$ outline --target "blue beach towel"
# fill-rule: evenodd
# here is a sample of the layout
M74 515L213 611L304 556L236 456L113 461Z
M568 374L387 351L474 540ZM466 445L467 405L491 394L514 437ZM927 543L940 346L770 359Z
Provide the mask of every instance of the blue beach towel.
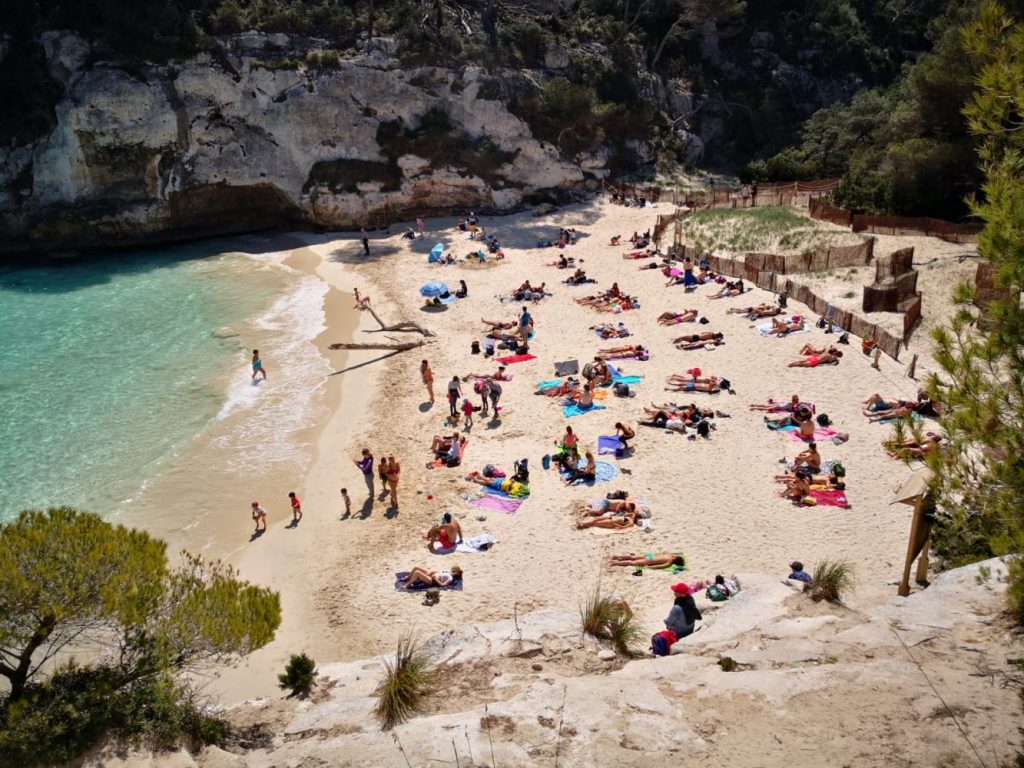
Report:
M556 387L563 383L563 381L559 379L551 380L543 381L538 383L536 388L539 390L544 390Z
M621 441L617 435L610 436L599 436L598 441L598 455L613 455L623 448Z
M638 375L623 375L617 370L615 366L610 363L609 362L608 367L613 379L613 383L633 384L637 384L641 383L643 377Z
M618 469L613 465L607 462L601 461L596 462L595 478L594 483L601 483L608 482L618 475ZM568 477L570 473L566 472L562 472L562 477ZM581 478L573 482L573 484L584 482Z
M599 410L604 410L605 406L594 404L588 408L582 409L576 404L563 406L563 413L566 418L570 418L576 416Z

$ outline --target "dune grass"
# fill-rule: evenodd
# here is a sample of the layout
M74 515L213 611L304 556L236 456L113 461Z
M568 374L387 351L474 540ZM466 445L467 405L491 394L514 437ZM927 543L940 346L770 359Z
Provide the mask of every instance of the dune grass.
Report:
M805 590L815 602L824 600L834 604L842 604L844 596L854 588L853 568L849 561L843 560L830 560L826 559L816 563L813 574L813 583L805 585Z
M424 700L434 692L438 679L438 673L430 658L409 634L399 639L394 657L384 660L385 674L377 690L378 700L375 713L383 730L389 730L421 711Z
M725 251L734 252L786 250L800 252L813 250L827 246L834 240L835 235L816 221L801 215L788 206L767 206L758 208L736 209L717 209L695 212L683 220L683 232L701 252Z
M642 632L627 604L619 598L604 593L599 579L593 590L582 602L580 606L582 632L598 639L610 641L616 652L625 656L631 656L636 653Z

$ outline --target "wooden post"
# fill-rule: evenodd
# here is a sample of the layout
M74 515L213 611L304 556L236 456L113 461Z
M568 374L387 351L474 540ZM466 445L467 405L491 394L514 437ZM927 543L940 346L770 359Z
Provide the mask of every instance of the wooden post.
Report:
M915 546L919 531L921 520L921 496L915 497L911 528L903 575L898 590L898 596L909 596L910 590L909 581L911 568L916 554Z
M916 369L916 365L918 358L918 354L915 353L909 366L906 374L908 378L915 379Z

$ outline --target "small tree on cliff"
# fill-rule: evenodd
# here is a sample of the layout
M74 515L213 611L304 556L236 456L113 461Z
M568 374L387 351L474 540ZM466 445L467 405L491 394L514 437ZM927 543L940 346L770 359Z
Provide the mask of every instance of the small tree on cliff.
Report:
M938 552L953 562L987 556L1024 552L1024 419L1024 318L1017 293L1024 282L1024 27L995 2L985 2L964 34L966 51L980 63L977 88L964 110L972 134L980 139L984 200L971 203L975 213L986 222L979 241L979 251L994 267L996 283L1005 293L981 308L974 288L960 285L955 296L961 308L949 326L935 330L937 358L943 373L931 377L927 385L933 398L947 406L942 422L951 443L951 451L932 456L939 512L934 541ZM1016 557L1009 562L1011 606L1024 621L1024 565Z
M143 532L109 524L96 516L65 507L41 511L25 511L13 522L0 527L0 674L9 680L11 689L6 703L17 702L41 667L64 650L98 651L116 673L117 685L128 685L143 678L192 669L201 664L251 652L269 642L280 623L280 603L277 593L239 581L230 568L186 555L182 567L169 568L165 544Z

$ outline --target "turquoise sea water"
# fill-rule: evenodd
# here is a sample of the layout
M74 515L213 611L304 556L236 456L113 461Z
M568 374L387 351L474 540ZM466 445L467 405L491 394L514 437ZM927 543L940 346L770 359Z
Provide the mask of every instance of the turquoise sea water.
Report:
M134 496L143 484L223 412L231 384L248 383L248 335L236 329L271 307L290 277L281 269L238 254L217 254L209 243L153 252L120 253L114 258L53 267L0 271L0 520L8 519L22 509L67 504L106 513Z

